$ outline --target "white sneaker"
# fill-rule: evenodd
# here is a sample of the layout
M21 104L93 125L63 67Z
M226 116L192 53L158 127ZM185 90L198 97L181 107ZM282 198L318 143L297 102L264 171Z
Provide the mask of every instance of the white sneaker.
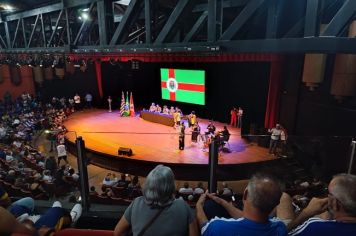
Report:
M32 221L34 223L36 223L41 217L41 215L32 215L27 218Z
M77 222L77 221L80 217L82 213L82 208L81 204L75 204L70 213L72 220L72 222L73 224Z

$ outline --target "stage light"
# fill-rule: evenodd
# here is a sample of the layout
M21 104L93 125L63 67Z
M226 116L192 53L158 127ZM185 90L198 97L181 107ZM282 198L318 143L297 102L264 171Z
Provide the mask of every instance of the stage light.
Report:
M81 18L84 22L85 21L89 19L89 14L84 12L81 14Z
M85 8L80 11L84 12L88 12L89 10L89 8Z

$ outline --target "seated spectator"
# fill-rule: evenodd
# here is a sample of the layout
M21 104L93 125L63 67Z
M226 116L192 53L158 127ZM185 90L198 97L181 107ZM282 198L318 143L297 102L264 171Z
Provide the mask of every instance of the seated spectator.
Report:
M52 207L47 210L43 215L32 215L33 212L29 213L25 213L19 216L18 219L21 222L28 220L32 221L34 228L38 230L39 229L44 226L51 229L60 229L65 227L69 227L70 225L75 223L80 217L82 213L82 208L80 204L75 204L71 211L68 213L63 207L62 209L62 204L58 201L53 203Z
M229 188L227 183L225 182L222 183L223 188L220 192L219 194L224 197L227 197L228 198L232 196L233 194L233 190L230 188Z
M14 184L16 179L16 175L14 170L10 169L12 170L9 170L5 178L5 181L9 183Z
M11 204L11 200L8 194L5 190L5 188L4 190L0 184L0 207L2 207L6 208Z
M126 174L122 173L121 175L121 179L119 180L118 181L116 185L116 187L123 187L127 188L130 182L131 181L127 181L126 178Z
M243 194L243 199L244 207L242 211L232 205L223 199L218 197L213 194L206 193L202 194L196 206L197 216L198 222L201 228L202 235L239 235L243 236L252 235L281 235L279 236L287 235L287 230L285 224L281 221L274 220L269 218L269 215L275 207L279 204L282 193L279 183L277 181L270 177L259 175L254 175L251 179ZM216 218L209 221L206 215L203 207L204 203L207 198L211 199L225 208L226 210L234 219Z
M195 195L199 195L204 193L205 191L204 187L202 182L200 182L198 183L196 188L194 188L194 190L193 194Z
M105 177L102 183L103 185L108 186L112 186L116 183L114 179L112 179L112 177L111 173L108 173Z
M186 195L190 194L193 194L193 190L190 186L189 188L189 183L187 182L185 182L183 187L179 189L178 193L179 192L181 194L188 194Z
M95 186L91 186L90 189L89 194L92 195L98 195L98 191L97 193Z
M128 191L128 197L131 199L133 199L142 195L141 187L140 185L138 176L134 176L134 177L131 182L128 186L127 193Z
M45 169L50 170L52 174L52 175L56 172L57 168L57 163L54 156L49 156L45 161Z
M313 198L308 205L288 226L289 230L295 228L289 235L295 236L320 235L328 236L329 235L335 235L350 236L355 235L356 229L356 176L348 174L338 174L332 179L328 187L329 194L327 198L321 199ZM317 217L313 216L320 215ZM296 229L295 227L299 225Z
M71 167L68 171L68 176L72 177L74 181L78 181L79 180L79 176L76 172L75 174L75 170L72 168Z
M45 170L43 171L43 175L42 179L47 182L52 182L53 180L53 176L52 178L50 170Z
M143 190L143 196L135 199L126 210L123 216L115 227L114 236L126 235L125 234L131 226L134 235L180 235L184 236L188 235L192 236L198 234L196 222L193 214L190 208L183 200L174 198L175 187L173 171L170 168L162 165L159 165L148 174Z
M12 214L2 207L0 207L0 235L10 235L13 233L18 233L28 235L38 235L38 232L31 226L19 223L16 219Z

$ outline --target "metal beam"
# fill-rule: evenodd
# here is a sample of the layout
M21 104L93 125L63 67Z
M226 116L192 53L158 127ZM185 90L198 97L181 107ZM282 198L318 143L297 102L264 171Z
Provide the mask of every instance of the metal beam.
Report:
M34 25L34 26L31 33L27 47L28 49L30 46L32 41L33 35L37 26L38 20L40 16L41 15L37 15Z
M208 25L207 29L208 39L209 42L215 42L216 40L216 24L217 6L217 0L208 0Z
M18 31L20 24L20 18L17 23L16 29L15 30L14 37L12 42L12 46L11 47L13 48L15 44L16 39L18 32Z
M6 47L7 49L7 45L4 40L2 36L0 34L0 40L3 44L5 49Z
M63 13L63 10L61 10L58 17L56 21L55 28L53 30L48 43L48 45L47 43L48 47L51 45L53 38L58 28L59 23Z
M234 20L232 23L226 30L221 37L221 40L231 40L234 36L242 27L247 21L256 11L266 0L251 0L241 12Z
M223 41L218 41L215 43L204 42L186 43L168 43L156 45L151 44L125 45L117 45L99 48L95 45L91 46L79 46L75 49L69 50L69 47L37 48L23 48L9 49L1 50L5 53L60 53L75 53L87 55L92 57L112 54L117 55L128 53L133 55L136 53L142 56L142 53L161 53L184 52L188 54L198 54L202 56L204 51L207 55L237 53L267 53L271 54L276 53L278 54L283 53L295 54L308 53L323 53L328 54L343 53L356 54L356 38L336 37L312 37L310 38L294 38L272 39L243 40Z
M82 25L81 26L79 30L73 43L73 45L76 45L83 30L85 26L88 21L88 20L83 19ZM91 3L88 13L90 14L93 8L94 4L95 3Z
M150 43L152 42L151 37L151 0L145 0L145 22L146 38L146 43Z
M43 46L45 47L47 46L45 33L44 22L43 14L40 14L41 20L41 28L43 40Z
M267 16L266 31L266 38L276 38L277 32L277 21L278 23L277 7L276 0L270 0L269 3Z
M24 45L26 46L27 45L27 41L25 27L25 23L23 18L21 18L22 29L23 35Z
M189 42L193 37L201 28L202 27L204 22L206 22L207 16L208 16L208 12L206 11L204 12L203 12L195 23L192 28L185 37L183 41L184 42Z
M41 7L26 11L13 14L9 15L5 17L5 21L11 21L22 18L25 18L38 15L41 14L45 14L50 12L59 11L63 9L76 7L79 6L84 5L98 1L99 0L62 0L62 2L60 3L51 4L46 6Z
M224 0L222 3L222 7L224 8L241 7L246 5L250 0ZM208 4L206 3L201 3L203 4L198 4L193 8L192 12L201 12L208 11Z
M115 31L113 36L110 42L110 45L115 45L118 40L121 42L122 41L122 37L124 33L124 32L129 24L132 23L132 19L133 19L138 7L139 6L141 1L137 0L131 0L129 5L127 9L126 10L121 22L119 24Z
M105 1L103 0L101 0L97 2L97 8L98 20L97 18L99 33L99 37L100 45L103 46L107 45L107 41L106 18L106 12Z
M65 9L65 13L66 27L67 41L68 45L71 45L71 38L70 31L71 33L70 29L70 26L68 13L68 9Z
M6 36L5 34L6 38L7 46L9 48L11 48L11 42L9 30L8 26L8 22L4 22L5 32Z
M298 34L303 31L302 30L304 26L305 22L305 17L303 17L299 19L289 30L283 37L283 38L287 38L298 37Z
M323 36L337 36L345 25L347 25L347 24L355 14L356 8L356 1L354 0L346 0L346 1L333 18L328 25L325 30L323 34Z
M189 4L189 0L179 0L177 4L170 16L157 37L154 43L157 44L163 43L166 39L168 35L171 31L172 29L175 25L178 19L182 14L188 5Z
M320 1L318 0L308 0L307 3L306 13L305 17L304 36L307 37L314 37L317 35L319 35L319 28L320 24L318 14L319 13Z

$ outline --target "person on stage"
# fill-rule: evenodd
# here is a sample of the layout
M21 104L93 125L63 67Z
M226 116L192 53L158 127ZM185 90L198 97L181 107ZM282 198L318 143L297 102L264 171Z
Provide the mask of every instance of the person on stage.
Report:
M77 111L81 109L81 99L79 95L78 96L78 92L74 97L74 104L75 108Z
M234 106L233 108L230 113L231 113L231 120L230 125L234 127L236 127L237 121L237 117L238 111Z
M212 122L210 120L209 126L208 124L207 128L208 132L207 130L206 134L210 134L214 135L215 133L216 128Z
M176 127L179 127L181 123L181 113L179 109L177 108L173 114L173 117L175 124Z
M173 106L171 106L169 114L170 113L172 116L174 114L176 110L175 109Z
M163 112L162 110L163 114L164 114L168 115L170 111L169 110L167 106L165 104L163 107Z
M109 108L109 112L112 112L112 108L111 105L112 101L111 96L108 96L108 100L107 98Z
M189 127L194 127L194 126L196 122L196 118L195 111L192 111L190 115L188 115L188 121Z
M242 128L242 124L243 110L240 106L237 113L238 117L238 125L237 123L238 127L238 128Z
M152 103L149 109L150 112L156 112L156 108L155 103Z
M161 113L162 111L162 109L159 105L158 103L156 106L156 111L154 112Z
M185 142L185 126L183 122L180 126L179 141L179 150L184 150Z
M198 137L200 134L200 127L198 123L199 122L196 122L193 127L192 135L191 139L193 143L194 142L197 143Z
M91 94L89 93L87 93L85 97L86 104L86 108L90 109L92 106L92 102L93 98Z

